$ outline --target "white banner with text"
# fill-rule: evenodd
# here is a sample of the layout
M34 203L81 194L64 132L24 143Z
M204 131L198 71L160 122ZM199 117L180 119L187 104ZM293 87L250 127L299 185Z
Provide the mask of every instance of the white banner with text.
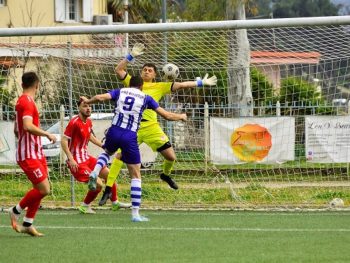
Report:
M350 116L305 116L305 150L306 158L309 162L320 163L341 163L350 162Z
M212 163L217 164L239 164L251 162L256 163L264 163L268 164L275 163L281 163L294 160L295 136L295 119L291 117L251 118L247 117L245 118L230 119L228 118L210 118L210 158Z

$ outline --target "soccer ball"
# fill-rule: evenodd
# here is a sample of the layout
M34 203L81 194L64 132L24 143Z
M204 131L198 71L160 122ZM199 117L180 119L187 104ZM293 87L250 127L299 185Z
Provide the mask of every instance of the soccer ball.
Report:
M165 65L164 65L162 69L165 78L168 79L172 80L176 79L179 75L179 69L175 64L169 63Z
M333 198L335 199L331 200L329 204L331 208L336 208L343 207L344 205L344 201L340 198Z

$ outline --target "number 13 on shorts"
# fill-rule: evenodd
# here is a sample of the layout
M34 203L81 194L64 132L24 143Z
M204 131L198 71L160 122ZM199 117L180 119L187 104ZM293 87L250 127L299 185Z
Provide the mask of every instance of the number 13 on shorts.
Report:
M40 168L36 169L33 171L33 172L36 178L41 178L43 175L42 170L41 172Z

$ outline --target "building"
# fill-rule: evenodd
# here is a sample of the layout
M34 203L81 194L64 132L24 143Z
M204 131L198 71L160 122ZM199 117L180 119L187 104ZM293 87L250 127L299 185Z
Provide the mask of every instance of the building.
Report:
M106 17L103 23L108 23L107 8L107 0L29 0L0 0L0 28L10 27L39 27L73 25L86 25L91 24L96 21L96 16L102 16Z
M294 52L272 51L251 51L251 64L253 65L263 73L272 84L274 88L275 94L278 94L280 89L281 83L281 71L287 71L289 65L302 65L308 70L307 74L310 76L315 76L314 65L316 65L320 62L321 54L315 51L313 52ZM321 92L321 90L318 91Z
M115 55L114 36L110 35L78 35L62 36L57 35L53 36L40 36L12 37L0 38L0 75L8 79L5 84L10 90L14 88L20 90L20 85L19 80L24 70L32 70L39 71L39 67L45 63L46 70L51 72L50 76L56 76L55 72L62 72L60 65L62 59L66 59L69 52L72 59L81 60L84 58L92 60L103 57L107 58ZM94 25L105 25L112 24L112 15L107 15L107 0L0 0L0 28L41 27L46 27ZM67 51L67 43L72 43L71 47L71 52ZM42 79L49 74L41 74Z

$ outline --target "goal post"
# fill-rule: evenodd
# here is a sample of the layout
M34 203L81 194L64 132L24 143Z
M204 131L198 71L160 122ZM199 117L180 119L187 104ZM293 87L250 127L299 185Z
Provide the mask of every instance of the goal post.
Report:
M41 116L41 127L59 135L71 116L77 113L75 102L83 95L89 97L113 89L123 87L115 72L115 66L126 54L126 33L130 49L135 43L142 42L146 47L144 54L128 65L127 70L131 75L139 74L142 64L153 62L159 70L156 81L164 81L160 70L166 61L179 66L180 75L176 81L190 81L207 74L218 76L217 86L199 88L183 89L172 93L159 102L168 110L188 113L188 123L171 123L158 119L176 151L177 159L172 175L181 188L177 191L170 190L159 178L163 159L160 154L146 153L142 170L143 190L143 206L147 208L161 207L166 208L293 208L297 207L326 208L333 198L341 198L349 205L350 187L349 163L350 159L350 123L348 119L350 87L349 56L350 16L339 17L330 17L177 23L35 28L16 28L0 29L0 102L2 115L0 121L0 177L0 201L5 204L11 204L16 201L17 193L23 191L27 186L26 178L14 161L15 142L12 133L14 114L14 103L21 93L20 78L24 71L33 70L39 74L41 87L40 93L36 100ZM44 205L67 206L81 201L87 189L87 185L71 182L69 172L63 164L59 143L52 145L44 142L44 152L48 156L51 182L54 187L52 195L44 201ZM101 140L110 122L113 104L93 104L93 124ZM129 197L129 175L124 168L118 180L120 199L127 201ZM247 42L242 46L235 33L243 28L246 33ZM102 150L91 147L90 152L96 155ZM63 106L65 110L64 116L59 112Z

